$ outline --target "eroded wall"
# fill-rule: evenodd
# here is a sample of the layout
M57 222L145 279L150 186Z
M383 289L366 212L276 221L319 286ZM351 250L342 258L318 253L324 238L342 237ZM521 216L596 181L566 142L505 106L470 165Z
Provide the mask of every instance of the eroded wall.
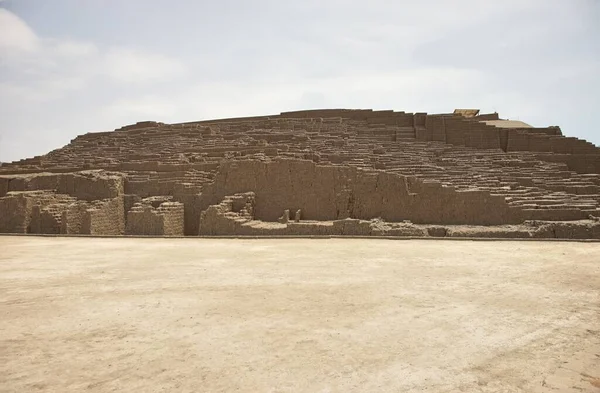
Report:
M133 235L173 236L184 236L184 204L177 202L163 202L156 208L146 201L142 201L135 204L127 214L126 235Z
M0 233L27 233L29 224L30 223L33 204L33 200L20 193L11 193L0 199Z
M407 220L417 223L473 224L487 225L505 223L516 223L521 221L520 209L509 208L503 197L491 196L487 191L457 192L451 187L443 187L438 183L424 183L414 178L395 175L379 171L364 171L349 167L316 165L310 161L294 160L278 160L271 162L249 161L227 162L222 165L213 184L205 188L200 199L201 210L218 203L227 195L252 191L256 193L255 217L264 221L276 221L286 209L294 212L301 208L303 219L324 221L351 218L367 219L379 218L391 222Z
M520 225L476 226L430 225L416 224L408 222L391 223L378 219L369 220L345 219L330 221L311 221L299 220L274 223L256 220L252 213L256 202L254 193L248 192L225 197L218 205L212 205L200 215L200 235L208 236L372 236L427 237L468 237L491 238L544 238L567 239L600 239L600 219L567 222L527 221Z
M81 231L82 234L98 235L123 235L125 231L124 204L123 195L112 199L94 202L93 206L85 211L82 222Z
M9 189L9 180L11 180L7 177L0 177L0 197L2 197L6 195Z
M124 180L122 174L110 173L99 171L87 172L86 171L75 173L43 173L28 175L24 175L4 176L0 178L0 197L3 187L7 187L7 191L23 191L46 190L52 190L59 194L69 195L82 200L90 201L102 199L111 199L123 194L124 188Z

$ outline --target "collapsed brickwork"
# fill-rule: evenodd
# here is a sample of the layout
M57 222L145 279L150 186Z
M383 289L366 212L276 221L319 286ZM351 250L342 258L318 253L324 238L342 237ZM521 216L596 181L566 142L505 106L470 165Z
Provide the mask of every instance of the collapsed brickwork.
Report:
M596 217L600 216L600 148L583 140L563 136L559 127L533 128L524 123L503 120L496 114L480 114L475 110L463 110L450 114L409 113L388 111L331 109L288 112L279 115L170 124L145 121L109 132L89 133L75 138L69 145L40 156L0 166L0 233L26 233L177 236L182 235L351 235L449 236L467 232L478 236L563 237L598 237ZM480 229L458 230L456 225Z

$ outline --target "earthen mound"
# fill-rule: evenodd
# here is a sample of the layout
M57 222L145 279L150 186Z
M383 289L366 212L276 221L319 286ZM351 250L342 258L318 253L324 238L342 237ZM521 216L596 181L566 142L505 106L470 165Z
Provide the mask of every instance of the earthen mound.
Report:
M451 114L410 113L390 111L333 109L286 112L278 115L169 124L146 121L108 132L87 133L72 140L70 144L45 155L0 165L0 233L179 236L216 235L315 235L564 238L600 238L600 149L585 140L563 136L559 127L535 128L524 123L500 119L497 114L481 114L476 110L457 110Z

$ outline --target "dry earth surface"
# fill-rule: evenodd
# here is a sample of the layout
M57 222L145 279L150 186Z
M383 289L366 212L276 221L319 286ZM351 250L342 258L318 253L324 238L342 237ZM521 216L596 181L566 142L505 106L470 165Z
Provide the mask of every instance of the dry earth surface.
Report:
M43 238L0 236L0 392L110 392L390 392L413 391L448 392L600 392L600 243L452 241L351 239L280 239L276 240Z

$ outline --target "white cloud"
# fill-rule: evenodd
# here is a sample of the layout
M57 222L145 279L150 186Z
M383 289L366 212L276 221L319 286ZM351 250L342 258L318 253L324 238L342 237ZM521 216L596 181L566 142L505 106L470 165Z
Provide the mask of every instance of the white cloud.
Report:
M99 50L95 44L88 42L81 42L73 40L52 40L48 42L48 46L52 47L56 54L61 56L70 57L85 57L96 56L99 54Z
M0 37L0 56L3 57L12 55L16 52L18 54L22 52L31 52L37 50L39 43L38 38L31 28L21 19L6 9L0 8L0 26L1 30Z
M175 79L181 76L185 73L185 66L180 62L162 55L142 52L126 48L113 48L108 51L104 57L104 71L109 76L120 82L135 83L141 83Z
M12 82L8 82L0 83L0 102L18 101L24 104L39 104L50 101L60 99L71 92L82 90L86 85L85 79L77 77L72 77L62 76L58 78L50 78L41 80L32 85L23 84L19 84Z
M38 37L32 29L20 18L7 10L0 8L0 25L2 29L0 36L0 70L8 81L3 84L10 94L15 94L26 100L41 101L45 99L55 99L67 92L86 88L97 79L108 77L108 81L140 85L153 82L177 79L185 73L185 66L180 62L166 56L124 47L101 49L94 43L70 38ZM2 95L6 97L6 90Z

